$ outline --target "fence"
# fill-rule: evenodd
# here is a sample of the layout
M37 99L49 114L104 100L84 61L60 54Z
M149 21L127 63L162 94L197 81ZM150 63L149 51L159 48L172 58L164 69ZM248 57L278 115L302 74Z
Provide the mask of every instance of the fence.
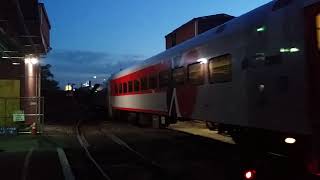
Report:
M13 135L19 133L31 133L31 125L35 125L37 133L42 133L44 124L44 97L31 97L9 98L0 98L0 135Z

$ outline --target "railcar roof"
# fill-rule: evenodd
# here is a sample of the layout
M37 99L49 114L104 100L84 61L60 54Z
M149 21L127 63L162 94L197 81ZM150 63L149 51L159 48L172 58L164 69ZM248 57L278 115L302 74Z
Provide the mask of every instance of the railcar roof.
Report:
M233 19L223 24L211 29L206 32L186 41L186 42L180 44L165 51L143 61L142 62L127 68L116 73L109 78L112 79L118 78L137 71L142 69L148 66L159 63L162 60L168 60L169 57L176 55L185 51L191 48L196 47L207 42L208 40L212 40L219 37L224 36L228 34L236 31L241 28L246 24L250 23L253 20L258 17L257 14L261 14L270 13L272 10L273 5L276 1L272 1L268 3L251 11ZM227 27L220 33L216 33L217 30L223 26Z

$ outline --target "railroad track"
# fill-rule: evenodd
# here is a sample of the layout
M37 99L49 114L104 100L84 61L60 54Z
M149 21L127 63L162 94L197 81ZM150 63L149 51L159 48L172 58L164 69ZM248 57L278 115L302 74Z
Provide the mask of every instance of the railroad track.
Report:
M112 169L116 167L117 168L127 168L129 167L138 169L137 172L141 171L143 175L148 174L151 179L163 179L164 175L168 179L167 174L163 168L159 164L152 160L151 160L130 146L122 139L111 132L107 132L99 128L98 131L102 137L99 137L103 140L100 142L106 144L110 142L114 144L112 148L116 148L118 153L115 155L111 155L109 160L105 158L102 161L101 158L95 158L98 156L91 149L90 151L91 146L85 136L85 131L82 131L81 128L82 121L78 121L76 125L76 130L77 138L81 146L84 150L87 156L94 165L95 167L100 173L103 178L107 180L120 179L113 175ZM118 156L121 163L114 163ZM109 154L105 151L105 155ZM135 173L135 176L140 176ZM113 147L116 145L118 147ZM128 159L126 160L126 156ZM126 171L126 169L123 170Z
M111 180L110 175L103 170L103 169L94 158L90 152L88 148L88 143L83 135L80 130L80 125L82 122L82 120L81 120L77 122L76 126L76 130L77 138L80 144L85 151L87 156L104 178L108 180Z

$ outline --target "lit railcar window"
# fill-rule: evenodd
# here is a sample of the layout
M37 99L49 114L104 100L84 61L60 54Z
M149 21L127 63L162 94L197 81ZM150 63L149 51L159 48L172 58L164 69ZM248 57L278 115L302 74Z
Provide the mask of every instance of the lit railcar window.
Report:
M123 94L122 93L123 88L122 90L122 84L120 82L119 87L119 94Z
M226 55L225 55L218 57L213 58L209 60L209 77L210 83L219 83L228 82L232 81L232 58L230 54Z
M133 92L133 83L134 82L130 81L128 83L128 92Z
M147 90L148 88L148 81L146 77L144 77L140 79L141 83L141 90Z
M123 93L127 93L127 83L123 83Z
M316 21L317 33L317 38L318 48L320 51L320 12L316 17Z
M204 82L204 74L203 63L202 65L199 61L198 63L192 64L188 66L188 80L191 84L196 85L202 85Z
M184 67L179 67L181 68L174 69L172 73L172 79L175 85L180 85L184 84L185 80L185 74Z
M168 86L170 79L170 71L166 70L167 71L163 71L159 73L159 84L160 88L163 88Z
M157 76L156 75L152 75L150 76L149 77L149 89L156 89L157 87Z
M140 91L140 84L139 80L134 80L134 91L136 92Z

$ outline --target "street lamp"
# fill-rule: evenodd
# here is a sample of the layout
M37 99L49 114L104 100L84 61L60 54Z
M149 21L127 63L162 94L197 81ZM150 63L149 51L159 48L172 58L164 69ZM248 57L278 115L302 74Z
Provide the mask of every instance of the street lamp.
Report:
M30 64L34 65L39 63L39 59L36 57L34 57L30 55L31 56L26 56L24 60L26 64Z

